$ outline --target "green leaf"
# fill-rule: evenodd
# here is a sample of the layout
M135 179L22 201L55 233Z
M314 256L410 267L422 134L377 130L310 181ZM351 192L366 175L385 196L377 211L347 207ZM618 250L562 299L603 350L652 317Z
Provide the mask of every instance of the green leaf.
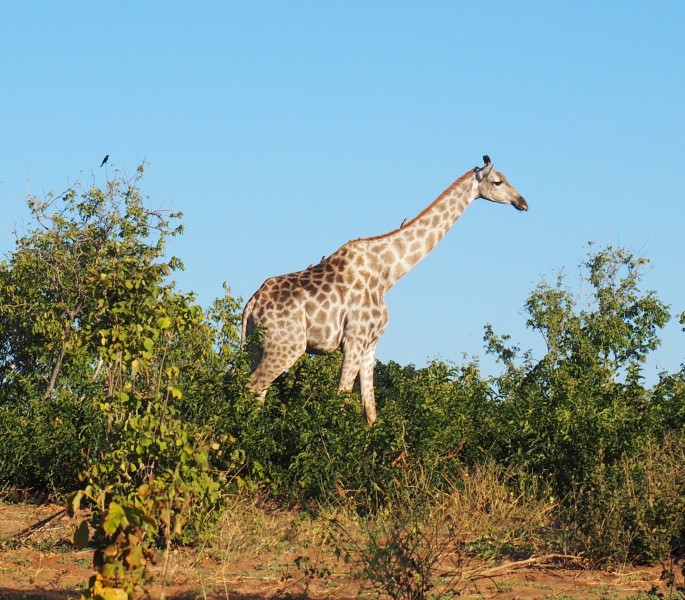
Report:
M79 525L76 529L73 535L72 539L72 543L79 548L84 548L88 545L89 537L89 529L88 522L84 520Z
M135 568L141 565L143 558L143 548L139 545L134 546L128 554L125 559L126 562L130 568Z
M103 523L103 529L107 535L113 535L119 526L123 524L126 520L125 512L122 506L113 500L110 505Z
M84 490L79 490L74 492L73 492L68 496L67 503L67 512L69 516L73 518L80 508L80 504L84 494Z
M129 596L127 592L120 588L101 587L99 591L98 596L101 600L128 600Z

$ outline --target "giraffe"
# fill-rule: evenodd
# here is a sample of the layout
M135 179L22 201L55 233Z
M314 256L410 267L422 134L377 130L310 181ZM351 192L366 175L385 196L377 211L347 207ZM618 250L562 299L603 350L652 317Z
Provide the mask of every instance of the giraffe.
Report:
M470 203L479 198L510 205L521 211L529 210L526 201L493 166L486 154L483 166L470 170L457 180L415 218L387 234L349 241L327 258L301 271L269 278L249 300L244 309L241 334L243 342L256 331L261 331L252 359L251 390L264 399L267 389L278 376L291 367L303 353L324 354L341 348L343 356L338 388L340 392L351 391L358 374L360 385L362 409L368 425L373 425L377 417L373 383L376 345L387 326L389 316L384 300L386 292L433 249L459 218Z

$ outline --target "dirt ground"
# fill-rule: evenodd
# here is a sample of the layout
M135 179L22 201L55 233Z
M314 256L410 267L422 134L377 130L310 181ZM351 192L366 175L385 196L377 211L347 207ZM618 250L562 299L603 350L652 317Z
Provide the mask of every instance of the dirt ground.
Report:
M291 539L287 545L257 546L232 553L229 543L221 548L177 549L170 559L164 590L161 585L161 564L156 565L153 593L179 599L288 599L303 598L343 600L364 596L370 597L371 592L352 576L345 564L324 553L319 545ZM78 598L92 572L91 566L92 550L76 550L68 542L74 524L58 505L14 505L0 502L0 600ZM516 562L483 562L466 564L458 588L461 597L473 599L564 599L682 598L676 593L672 593L660 579L662 568L629 567L602 571L586 569L580 562L564 557L547 556Z

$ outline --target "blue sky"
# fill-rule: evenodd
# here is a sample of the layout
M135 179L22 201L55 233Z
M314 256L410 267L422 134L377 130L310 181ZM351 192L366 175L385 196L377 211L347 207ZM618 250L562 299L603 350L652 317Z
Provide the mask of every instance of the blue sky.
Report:
M480 200L473 204L436 249L387 294L391 322L379 346L379 359L419 365L436 356L461 362L462 354L480 356L485 372L497 371L483 350L483 325L489 323L524 346L541 350L538 337L525 329L524 300L543 275L551 280L564 267L573 283L588 243L622 245L653 261L643 287L656 290L675 315L685 309L684 246L685 201L680 173L685 157L685 3L678 1L634 2L314 2L6 2L0 24L0 253L13 248L12 230L27 221L26 193L60 192L77 179L102 186L114 166L131 173L143 159L150 165L142 187L153 206L183 211L186 231L169 249L187 265L177 279L182 290L193 290L204 307L221 294L224 280L245 301L267 277L304 268L353 238L385 233L419 212L486 153L530 203L528 214ZM684 335L674 320L663 334L664 343L646 372L652 382L661 368L674 372L685 359ZM103 155L110 154L110 169L98 168Z

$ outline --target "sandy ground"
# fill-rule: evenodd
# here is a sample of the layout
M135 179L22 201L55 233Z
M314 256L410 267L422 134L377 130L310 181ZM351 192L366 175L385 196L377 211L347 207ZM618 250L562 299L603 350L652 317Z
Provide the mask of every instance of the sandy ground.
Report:
M253 552L218 552L208 548L175 550L170 561L164 592L167 597L183 599L206 598L262 599L279 598L305 598L342 600L373 595L350 574L345 564L324 553L318 545L293 543L290 547L276 549L260 548ZM0 600L78 598L93 572L91 566L92 550L76 550L68 542L74 524L58 505L14 505L0 502ZM629 567L601 571L584 568L582 564L567 558L539 557L526 561L506 563L481 562L465 564L462 579L457 588L462 598L483 599L562 599L683 598L660 581L662 567ZM158 596L162 591L160 565L154 567L155 577L152 592Z

